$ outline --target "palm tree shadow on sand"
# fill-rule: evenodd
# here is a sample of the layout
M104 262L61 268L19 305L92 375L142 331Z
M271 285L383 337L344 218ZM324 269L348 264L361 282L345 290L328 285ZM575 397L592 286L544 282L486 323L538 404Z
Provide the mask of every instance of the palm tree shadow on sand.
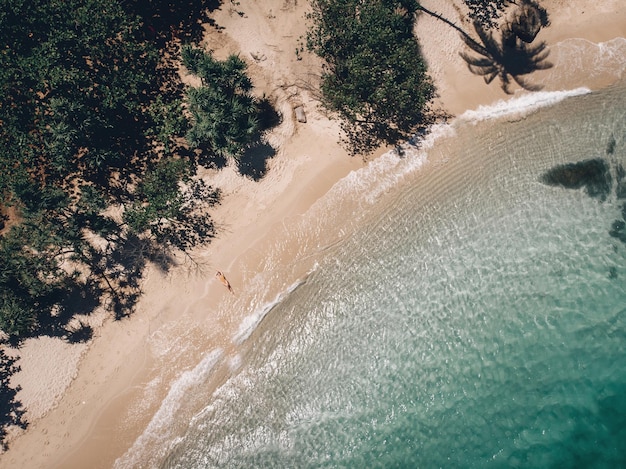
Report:
M485 83L490 84L497 76L501 83L501 87L505 93L512 94L511 86L514 82L524 89L531 91L538 91L544 87L528 82L526 76L538 70L550 69L554 65L547 60L549 53L546 42L542 41L535 45L531 45L541 27L549 24L545 10L533 3L525 3L514 16L513 20L504 24L500 29L499 39L478 23L473 23L480 42L474 40L470 37L462 35L462 39L469 49L479 55L474 56L464 52L460 52L461 57L465 60L471 72L484 77Z

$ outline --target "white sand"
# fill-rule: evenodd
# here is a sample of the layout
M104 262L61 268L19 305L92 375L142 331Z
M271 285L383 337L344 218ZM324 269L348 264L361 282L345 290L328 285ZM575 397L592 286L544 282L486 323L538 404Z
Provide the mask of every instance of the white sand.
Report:
M264 246L279 234L284 232L340 179L364 164L359 158L350 158L338 144L338 124L324 116L310 90L315 90L320 71L318 60L305 52L298 61L295 53L306 31L304 16L308 4L295 0L255 0L237 6L245 15L236 14L228 2L213 16L223 30L219 32L207 25L205 43L220 58L237 51L250 65L251 76L258 91L272 98L285 121L267 137L278 153L268 162L269 172L259 183L242 177L231 167L218 171L205 171L201 176L224 191L224 202L211 212L220 228L217 240L195 254L200 266L193 267L181 257L179 266L165 275L152 267L146 274L144 294L134 315L120 322L108 320L96 328L95 338L89 345L69 346L54 338L29 339L18 352L23 370L13 380L24 388L17 396L28 409L29 430L12 439L9 451L0 457L0 468L110 467L141 434L163 400L173 379L197 364L207 350L237 351L232 339L250 307L275 297L282 286L275 286L262 298L248 298L245 285L260 271L288 262L288 249L270 265L263 255ZM583 39L589 45L589 57L598 56L599 44L617 37L626 37L626 14L619 0L547 0L543 2L551 15L552 26L539 34L551 45L554 68L532 78L550 90L581 86L602 87L621 74L615 61L624 64L626 55L605 57L602 63L588 64L585 56L572 68L568 47ZM458 54L462 44L456 31L424 15L418 20L417 33L440 93L440 104L454 114L507 97L495 82L487 87L481 78L471 74ZM451 0L426 0L424 5L460 23ZM215 269L223 270L236 292L231 296L214 277ZM308 123L297 123L293 108L303 105ZM593 72L603 64L613 70L611 77Z

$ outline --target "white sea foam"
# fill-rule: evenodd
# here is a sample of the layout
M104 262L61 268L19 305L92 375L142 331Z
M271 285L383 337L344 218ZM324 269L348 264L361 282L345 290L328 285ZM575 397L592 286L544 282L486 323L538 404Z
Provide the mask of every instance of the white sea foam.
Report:
M455 125L460 122L470 122L475 123L487 120L513 116L520 117L538 109L551 106L565 99L590 93L590 89L583 87L577 89L557 91L528 93L505 100L501 100L489 105L482 105L474 110L468 110L449 124L438 124L433 126L425 137L417 141L418 145L406 144L402 146L404 153L401 157L395 150L387 152L361 169L352 172L336 185L329 194L334 200L349 193L360 193L364 194L363 200L370 205L374 204L380 196L402 182L409 175L420 169L428 160L428 152L440 139L455 136Z
M263 305L252 314L245 317L242 321L238 331L233 338L233 343L239 345L249 338L254 331L270 311L283 300L283 299L297 288L306 282L306 277L296 281L285 290L279 293L275 298L275 299Z
M626 38L618 37L606 42L596 43L580 38L573 38L564 40L552 47L551 60L558 64L565 64L554 68L554 72L567 76L576 76L591 83L598 78L611 78L616 80L622 77L626 68Z
M136 467L155 456L156 447L161 452L165 452L169 447L173 437L172 432L173 428L172 424L180 408L186 393L191 389L200 385L211 372L223 354L222 349L217 349L206 355L195 368L184 372L172 385L166 397L145 430L126 453L115 461L114 467L118 469Z
M419 141L419 145L407 144L403 146L404 153L401 157L396 151L388 152L361 169L352 172L334 186L325 197L316 203L317 208L328 216L328 207L338 203L345 199L364 201L369 205L373 204L386 192L402 183L407 176L421 169L428 160L428 152L440 139L454 137L456 125L460 122L477 122L505 117L525 115L535 110L553 105L565 99L590 93L589 88L579 88L571 90L526 94L468 111L449 124L440 124L432 127L429 133ZM211 371L222 355L222 350L210 353L193 369L182 374L173 385L163 403L144 432L125 455L116 461L115 468L133 467L151 457L145 452L150 448L159 447L161 451L166 452L172 441L170 425L181 405L185 393L202 382ZM295 282L269 302L261 306L241 321L238 331L232 338L234 344L239 345L246 341L258 327L266 316L292 292L307 281L307 275ZM241 358L237 355L229 364L232 372L241 368ZM362 197L353 197L355 193L362 194Z
M485 106L481 105L477 109L464 112L458 119L463 121L478 122L506 117L516 116L523 116L538 109L551 106L568 98L587 94L591 92L590 88L581 87L571 90L551 91L528 93L506 100L500 100L495 103Z
M402 156L396 150L392 150L371 161L366 167L353 171L335 185L328 194L333 201L340 199L349 194L362 193L364 197L358 199L366 201L370 206L375 203L382 194L401 183L406 176L420 169L427 162L427 152L441 138L450 137L455 134L454 128L448 124L438 124L433 126L425 137L419 140L418 144L410 143L402 145Z

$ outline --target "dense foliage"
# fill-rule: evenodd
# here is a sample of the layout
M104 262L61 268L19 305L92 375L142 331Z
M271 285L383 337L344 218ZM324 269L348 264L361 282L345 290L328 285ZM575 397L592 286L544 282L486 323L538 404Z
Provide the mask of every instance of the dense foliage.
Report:
M127 208L124 214L124 219L135 233L148 232L159 245L171 246L183 251L187 251L195 246L206 242L214 237L214 223L202 213L202 208L218 203L220 196L219 190L211 188L202 179L191 179L190 165L186 161L179 159L161 160L154 168L148 171L135 192L135 200Z
M77 286L79 273L62 268L64 261L90 264L90 251L94 249L85 239L89 232L108 238L119 232L119 225L102 214L103 209L121 197L119 173L132 165L135 152L130 150L143 147L138 139L147 124L143 113L157 62L157 52L142 38L137 18L129 17L116 1L19 1L3 0L0 33L5 48L0 55L0 118L2 125L0 132L0 192L3 204L16 206L19 218L1 239L2 271L0 278L0 327L9 334L24 334L51 317L52 306L59 305L63 290Z
M186 136L192 148L207 146L211 150L219 154L239 158L247 146L257 140L260 127L258 103L251 93L252 83L245 73L247 67L244 61L236 55L231 55L224 61L218 61L205 51L185 45L182 50L182 61L186 68L201 79L202 86L188 88L187 95L189 109L192 115L192 126Z
M321 88L323 105L341 115L349 149L354 153L368 153L381 144L397 145L401 140L410 138L418 126L426 124L431 117L429 104L434 96L434 87L426 72L426 67L420 55L419 46L412 32L417 3L411 0L374 0L366 2L358 0L313 0L311 17L312 27L307 37L307 47L325 60Z
M189 250L196 245L210 241L214 233L213 223L203 208L218 202L220 192L193 178L195 163L181 158L180 143L189 126L183 112L183 87L164 57L171 54L171 30L185 31L182 20L168 26L166 18L141 17L136 13L151 14L137 3L114 0L0 0L0 155L0 212L4 218L0 237L0 330L14 337L43 333L71 338L79 336L68 325L75 313L88 313L101 304L109 305L118 318L128 313L139 296L141 272L147 261L158 261L166 269L171 249ZM192 10L176 14L175 6L156 0L150 3L173 18L191 18ZM200 1L186 7L206 10ZM244 70L239 70L237 78L245 77Z
M201 38L208 11L219 6L219 0L184 0L176 3L165 0L0 0L0 330L14 343L30 335L44 334L62 337L71 342L89 340L93 332L86 322L73 320L76 314L88 314L99 306L109 307L117 319L130 313L141 292L140 280L147 261L167 270L177 249L188 255L191 247L211 241L216 229L206 209L219 201L220 192L194 177L198 161L185 145L183 136L194 131L184 111L184 89L178 74L178 40L197 41ZM0 348L0 445L7 425L27 426L8 378L18 369ZM233 150L249 144L248 136L232 135L224 125L215 132L210 151ZM242 62L230 61L232 66L216 70L212 80L250 84ZM203 108L204 120L239 122L234 103L229 101L221 108Z

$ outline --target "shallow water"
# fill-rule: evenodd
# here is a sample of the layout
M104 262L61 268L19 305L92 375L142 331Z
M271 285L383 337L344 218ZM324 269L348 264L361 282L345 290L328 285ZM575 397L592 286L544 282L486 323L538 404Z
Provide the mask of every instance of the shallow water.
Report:
M145 465L165 468L246 467L626 467L626 245L609 235L612 223L623 216L617 194L620 165L626 165L626 82L596 93L576 92L557 104L554 93L545 95L548 107L508 102L509 114L491 109L459 119L423 152L410 152L403 160L393 156L393 170L375 170L349 178L334 190L352 205L352 217L325 221L346 234L340 242L315 247L315 268L269 307L252 317L255 329L234 338L247 347L232 377L201 404L182 435L160 444L160 454ZM612 189L604 201L584 191L543 185L540 175L557 165L591 159L603 157L611 169ZM196 383L192 369L176 399L192 399ZM205 374L220 357L220 351L209 351L195 374ZM326 229L323 220L303 222L301 239L307 243L306 233ZM117 463L123 468L142 450L136 447ZM328 200L319 213L340 202Z

